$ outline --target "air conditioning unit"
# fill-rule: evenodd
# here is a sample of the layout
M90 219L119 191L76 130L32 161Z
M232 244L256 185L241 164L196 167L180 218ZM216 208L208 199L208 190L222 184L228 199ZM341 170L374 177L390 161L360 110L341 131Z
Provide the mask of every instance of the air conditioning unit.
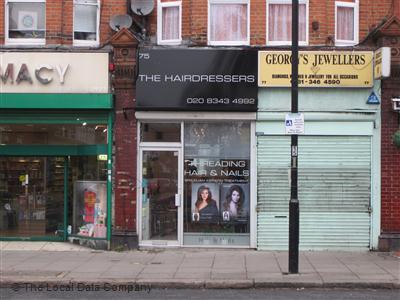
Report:
M392 98L393 108L393 110L399 112L400 114L400 97L395 97L397 98Z
M38 28L38 16L37 12L27 11L19 11L18 14L18 30L22 31L26 31L37 30Z

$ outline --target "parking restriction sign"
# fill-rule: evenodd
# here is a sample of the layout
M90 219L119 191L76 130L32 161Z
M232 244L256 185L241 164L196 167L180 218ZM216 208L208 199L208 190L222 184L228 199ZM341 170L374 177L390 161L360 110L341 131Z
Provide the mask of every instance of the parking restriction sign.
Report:
M286 114L285 121L285 134L293 135L300 134L304 134L304 114L302 113L289 113L291 114Z

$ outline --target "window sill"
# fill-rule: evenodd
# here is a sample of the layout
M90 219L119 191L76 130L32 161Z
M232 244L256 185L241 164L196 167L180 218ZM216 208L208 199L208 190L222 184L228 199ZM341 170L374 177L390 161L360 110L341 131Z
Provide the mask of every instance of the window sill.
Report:
M80 41L74 40L73 42L73 46L76 47L83 47L92 48L99 47L99 42L95 41L87 42L89 41Z
M341 47L345 46L343 47L348 46L354 46L358 44L358 42L356 41L345 41L335 40L335 46L343 46Z
M182 42L182 40L160 40L159 42L158 40L158 45L180 45Z
M6 39L5 41L5 45L8 46L45 46L46 42L45 39Z

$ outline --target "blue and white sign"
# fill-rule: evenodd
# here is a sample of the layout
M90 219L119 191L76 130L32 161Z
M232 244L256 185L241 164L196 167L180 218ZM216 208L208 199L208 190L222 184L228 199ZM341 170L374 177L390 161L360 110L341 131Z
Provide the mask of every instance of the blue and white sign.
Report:
M368 104L380 104L380 101L378 97L375 93L376 92L372 91L368 98L367 103Z
M289 113L291 114L286 114L285 119L285 134L294 135L299 134L303 134L305 133L304 128L304 114L302 113Z

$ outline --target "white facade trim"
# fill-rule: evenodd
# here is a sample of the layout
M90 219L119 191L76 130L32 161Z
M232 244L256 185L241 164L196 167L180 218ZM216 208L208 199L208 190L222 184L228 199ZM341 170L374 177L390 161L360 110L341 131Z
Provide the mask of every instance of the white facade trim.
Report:
M208 3L208 18L207 35L208 45L219 46L233 46L250 45L250 0L209 0ZM211 41L210 32L211 32L210 27L211 29L210 19L211 5L213 4L246 4L247 6L247 39L244 41Z
M45 45L45 38L10 38L9 35L9 4L12 3L46 3L46 0L5 0L5 4L4 20L5 24L4 28L5 38L5 44L8 45L19 46L17 45L32 46L40 46ZM46 28L45 26L44 33L46 36ZM45 25L46 23L46 11L45 13Z
M73 46L80 47L95 47L99 46L100 42L100 0L95 1L98 3L85 3L85 1L79 0L74 0L73 15L73 25L75 22L74 18L75 14L75 4L93 6L97 6L96 19L96 39L95 41L85 40L77 40L74 38L74 24L73 26L73 33L72 31L73 37Z
M355 2L346 2L336 1L335 4L335 46L350 46L355 45L359 43L359 1L355 0ZM354 40L339 40L337 37L337 11L338 7L349 7L354 9Z
M292 45L292 41L269 41L268 35L269 31L268 21L269 11L269 4L292 4L292 0L266 0L266 42L267 46L273 46ZM305 41L301 41L299 40L298 42L300 46L305 46L309 44L309 0L299 0L299 5L301 4L305 4L306 6L306 39Z
M158 0L157 9L157 43L160 45L177 45L181 44L182 40L182 5L181 1L167 2L161 2L161 0ZM178 7L179 11L179 35L178 39L167 40L163 40L162 37L162 9L165 7Z

